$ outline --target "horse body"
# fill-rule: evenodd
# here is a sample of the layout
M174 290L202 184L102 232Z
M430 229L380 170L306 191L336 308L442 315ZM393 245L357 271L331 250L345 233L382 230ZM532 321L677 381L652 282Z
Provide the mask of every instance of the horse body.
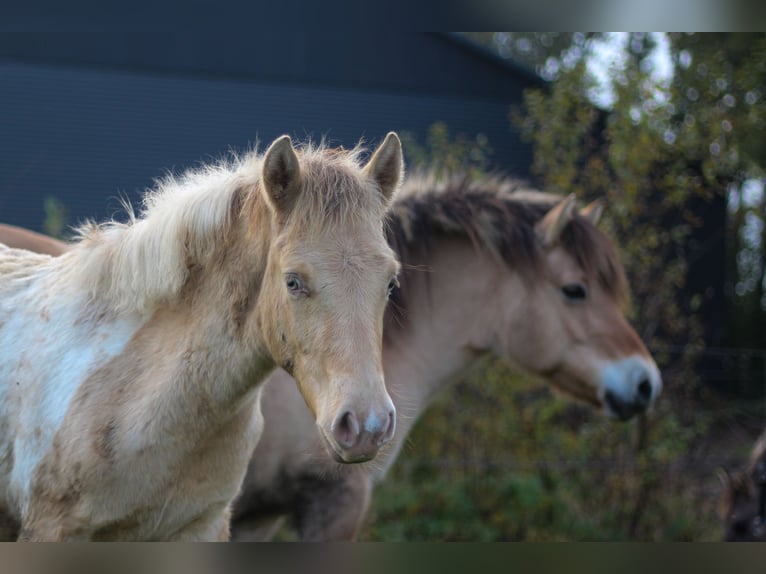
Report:
M63 242L47 236L19 227L0 223L0 244L5 244L12 247L51 255L59 255L67 249L67 244Z
M619 305L625 290L621 267L613 247L588 218L597 219L601 209L594 207L582 217L572 211L572 201L534 192L508 194L506 185L490 182L489 191L475 190L464 182L424 194L430 185L413 177L389 213L389 240L405 265L400 288L387 312L383 353L386 384L399 416L395 438L373 462L344 468L322 461L320 440L310 429L310 416L285 371L274 371L264 387L261 404L266 422L233 512L232 537L236 540L262 540L271 537L285 516L290 516L303 540L354 539L368 506L374 482L384 479L413 425L437 393L459 378L478 358L493 352L526 371L546 379L556 389L622 420L646 409L661 391L660 373L639 338L626 322Z
M390 134L364 169L358 166L358 153L308 148L296 153L288 137L278 139L262 157L253 155L231 166L189 174L181 181L172 179L146 198L145 214L126 225L85 226L80 240L58 258L0 247L0 453L0 507L19 524L24 540L113 539L227 539L230 502L237 492L264 422L257 407L261 383L277 364L292 370L319 429L325 454L342 463L372 458L394 433L393 406L384 386L380 354L382 318L389 284L398 267L382 233L382 217L401 175L401 152L397 138Z

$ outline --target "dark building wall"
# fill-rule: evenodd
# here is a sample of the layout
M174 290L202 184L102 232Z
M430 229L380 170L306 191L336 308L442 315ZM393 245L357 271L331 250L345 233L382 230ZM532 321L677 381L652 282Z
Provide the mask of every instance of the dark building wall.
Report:
M286 35L275 32L254 34L247 38L222 33L214 34L179 33L165 34L86 33L82 34L6 34L0 37L0 60L70 66L79 66L165 75L189 75L197 77L224 78L271 83L296 83L300 85L459 96L474 99L518 98L521 90L531 85L543 85L542 80L531 71L508 61L458 35L439 33L348 31L335 36L319 29Z
M244 151L260 140L262 147L284 132L298 139L326 137L333 144L352 146L361 138L375 143L391 130L409 132L422 141L429 126L438 120L446 123L452 133L486 135L494 151L492 166L525 177L531 162L531 149L520 141L507 119L511 105L520 103L522 89L539 82L531 75L449 36L422 34L397 34L368 39L354 48L308 36L284 43L280 53L253 46L248 51L224 41L216 48L209 42L139 43L126 37L91 35L78 40L54 35L4 36L0 57L0 221L41 230L44 197L55 196L70 210L70 224L87 217L101 219L119 212L119 195L135 200L154 178L226 155L229 150Z

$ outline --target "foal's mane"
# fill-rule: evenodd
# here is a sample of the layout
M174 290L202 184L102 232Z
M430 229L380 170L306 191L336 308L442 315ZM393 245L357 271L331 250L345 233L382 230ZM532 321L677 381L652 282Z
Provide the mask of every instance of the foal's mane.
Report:
M475 180L462 173L437 178L431 170L408 176L388 215L388 241L397 253L405 269L422 262L422 257L431 250L440 237L461 236L471 241L475 247L491 254L530 280L538 279L543 269L543 250L535 232L535 225L562 197L528 188L515 179L492 175ZM627 287L623 268L613 242L586 218L576 214L561 234L560 244L578 263L591 281L597 281L615 301L621 303L626 299ZM394 307L406 307L406 288L405 284L393 294Z
M69 264L86 283L83 287L92 299L103 301L111 310L146 312L157 304L178 294L188 278L190 267L203 263L229 241L234 221L248 219L248 224L259 232L250 235L255 241L269 234L270 216L260 188L263 156L256 151L189 170L178 176L170 174L157 181L154 188L146 191L138 215L129 203L124 203L128 222L85 223L77 229L77 242L66 256L78 264ZM359 187L366 185L359 163L363 150L358 146L350 150L330 148L323 143L316 145L309 142L295 147L301 166L302 193L293 205L290 220L300 222L308 234L332 224L342 223L352 217L380 217L384 209L381 193L359 193ZM254 244L252 250L263 250L266 246Z

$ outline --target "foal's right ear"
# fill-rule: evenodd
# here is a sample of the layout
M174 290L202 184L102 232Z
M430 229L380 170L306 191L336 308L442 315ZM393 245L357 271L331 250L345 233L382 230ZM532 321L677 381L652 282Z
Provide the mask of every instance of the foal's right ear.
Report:
M390 202L403 177L403 160L400 140L395 132L389 132L384 141L375 152L365 168L366 173L378 186L386 201Z
M301 177L299 161L288 135L283 135L272 143L264 155L262 170L262 178L267 200L276 213L283 218L289 214L301 189Z

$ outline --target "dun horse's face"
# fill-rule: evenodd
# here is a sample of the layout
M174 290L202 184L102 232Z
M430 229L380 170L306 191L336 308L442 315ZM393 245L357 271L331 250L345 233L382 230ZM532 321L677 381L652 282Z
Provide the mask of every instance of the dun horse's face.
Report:
M511 321L516 330L508 334L507 343L511 356L526 369L547 379L555 389L602 410L609 415L624 420L646 410L661 392L661 377L657 366L639 337L626 320L618 302L599 282L592 280L559 241L563 229L572 222L574 204L572 198L568 198L553 208L538 225L538 238L541 242L545 260L543 281L528 290L524 321Z
M331 456L339 462L361 462L373 458L381 446L392 438L395 427L395 410L384 384L381 353L383 316L389 292L395 286L399 265L383 234L384 209L401 178L401 149L396 135L389 135L364 170L359 170L359 189L350 190L361 197L375 195L375 201L366 201L377 209L369 216L350 215L327 225L304 221L299 217L277 218L278 238L272 245L264 288L269 290L275 314L273 327L269 329L268 344L276 361L295 377L303 396L314 415L321 435ZM284 181L301 180L300 174L285 173L278 163L300 172L300 165L288 142L284 155L276 164L276 174L269 174L269 151L265 157L264 178L277 214L281 213ZM358 209L363 209L364 201L359 201Z

